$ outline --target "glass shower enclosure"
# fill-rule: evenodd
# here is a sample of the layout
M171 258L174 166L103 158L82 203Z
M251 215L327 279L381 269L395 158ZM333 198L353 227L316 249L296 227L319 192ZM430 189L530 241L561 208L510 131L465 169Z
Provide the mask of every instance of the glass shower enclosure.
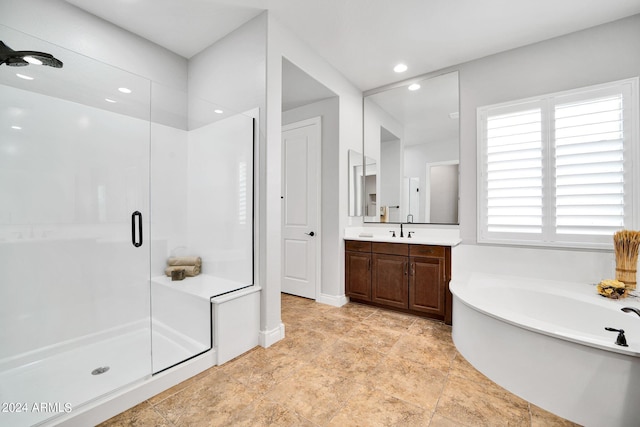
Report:
M253 160L258 108L240 113L49 43L0 25L1 40L13 49L49 52L64 63L62 68L33 65L21 67L0 66L0 405L0 424L14 427L56 423L62 416L88 408L86 404L110 398L112 393L142 384L156 374L213 349L210 289L223 282L224 293L253 285ZM203 274L174 283L165 273L168 256L201 255Z
M150 271L149 224L150 81L7 28L1 27L3 42L17 50L27 49L49 52L64 62L62 69L33 65L25 67L0 66L0 378L0 425L36 425L50 418L76 410L78 406L151 375Z

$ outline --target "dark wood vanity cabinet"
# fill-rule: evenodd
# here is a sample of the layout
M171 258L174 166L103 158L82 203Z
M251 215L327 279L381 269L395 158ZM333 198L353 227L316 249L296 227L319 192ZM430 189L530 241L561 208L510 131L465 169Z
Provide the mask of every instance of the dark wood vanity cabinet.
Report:
M449 293L448 288L450 273L450 248L440 246L410 245L409 300L409 309L444 317L447 315L446 302Z
M371 244L367 242L353 242L353 244L349 245L352 250L347 249L345 253L345 268L346 282L349 283L348 288L348 295L359 300L371 301L371 273L372 255L370 251Z
M398 308L408 308L408 289L406 285L408 265L406 257L395 255L391 255L374 253L372 256L373 260L372 281L372 302Z
M401 244L372 242L371 251L372 249L372 302L386 306L404 309L408 309L408 290L407 283L409 270L408 259L409 252L407 244Z
M447 323L451 324L451 295L448 288L450 278L451 262L450 247L442 246L373 242L354 241L346 240L345 248L346 275L345 279L346 295L356 301L370 303L377 306L386 307L443 320Z

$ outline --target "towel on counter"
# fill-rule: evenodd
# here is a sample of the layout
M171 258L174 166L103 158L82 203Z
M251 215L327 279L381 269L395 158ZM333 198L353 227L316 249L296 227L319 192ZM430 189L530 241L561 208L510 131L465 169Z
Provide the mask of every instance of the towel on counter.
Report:
M201 269L199 265L176 265L170 266L165 268L165 274L170 277L173 270L185 270L185 275L189 277L193 277L199 275Z
M200 268L202 264L201 257L191 256L186 256L182 257L172 257L168 258L167 263L168 266L196 266Z

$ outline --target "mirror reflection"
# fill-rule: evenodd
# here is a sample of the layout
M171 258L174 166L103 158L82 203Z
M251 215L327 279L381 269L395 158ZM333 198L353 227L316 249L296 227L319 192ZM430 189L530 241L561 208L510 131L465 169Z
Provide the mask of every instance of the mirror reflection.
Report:
M458 224L459 111L458 71L422 79L412 79L409 83L386 90L375 91L364 97L364 152L365 164L360 185L363 191L360 203L365 222L388 222Z
M362 153L354 150L349 150L348 162L349 172L348 170L349 188L349 216L367 216L374 215L376 207L376 166L374 161L369 157L364 158Z

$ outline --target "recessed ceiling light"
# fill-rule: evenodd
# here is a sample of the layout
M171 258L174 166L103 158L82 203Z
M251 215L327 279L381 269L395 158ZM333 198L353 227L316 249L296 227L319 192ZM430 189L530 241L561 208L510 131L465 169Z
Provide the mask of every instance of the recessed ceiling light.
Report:
M215 108L214 113L219 114L223 114L224 112L224 111L220 109L216 109Z
M14 125L10 127L13 129L16 130L22 130L22 127L15 125Z
M16 72L16 76L22 79L27 80L34 80L34 78L23 74L17 73Z
M118 90L123 93L128 94L132 93L131 89L124 87L120 87Z
M42 61L32 56L24 56L23 59L30 64L37 65L41 65L43 64Z
M420 89L421 86L419 84L415 83L408 86L408 89L411 91L415 91L419 89Z
M406 71L408 69L407 65L403 64L404 63L400 63L396 65L393 70L397 73L401 73Z
M118 102L114 100L109 98L105 98L105 101L111 103L115 103Z

